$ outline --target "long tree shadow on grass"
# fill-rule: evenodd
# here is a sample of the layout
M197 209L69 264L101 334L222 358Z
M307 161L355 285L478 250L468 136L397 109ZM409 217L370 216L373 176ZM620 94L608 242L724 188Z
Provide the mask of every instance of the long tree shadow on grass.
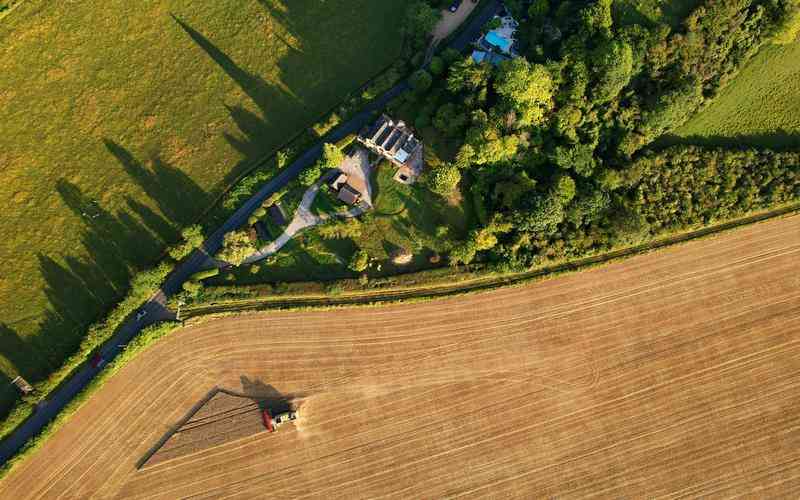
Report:
M109 152L113 155L129 175L147 194L155 203L173 227L181 227L194 221L198 211L195 207L205 207L211 200L210 196L196 183L180 169L168 164L157 156L150 158L147 166L121 145L109 139L104 139L104 143ZM162 219L153 224L163 228L164 224ZM172 236L177 237L177 230Z
M240 130L242 137L237 137L226 132L222 134L229 144L242 155L242 160L230 170L221 184L223 188L231 184L248 168L270 150L289 138L288 136L277 137L273 134L278 129L283 135L287 130L279 128L278 123L282 120L301 114L306 105L303 101L289 91L289 87L281 88L258 75L248 71L238 64L205 36L171 13L173 19L191 39L210 58L231 78L256 107L260 116L240 105L226 106L231 118Z
M128 290L131 277L137 270L154 262L163 250L163 243L154 237L149 226L167 227L168 223L151 211L140 208L139 215L144 220L150 219L147 226L123 209L114 214L85 194L75 185L63 179L57 182L56 189L66 207L85 222L81 245L85 257L79 258L74 255L37 255L48 306L41 316L36 334L20 340L25 345L3 347L3 353L17 353L20 360L13 362L23 374L28 373L32 383L40 381L62 365L69 356L76 352L90 324L100 319L116 301L120 300ZM5 343L12 342L11 334L6 329L3 333Z
M767 148L779 151L793 151L800 150L800 133L781 129L777 129L773 132L758 134L744 134L729 136L714 135L708 136L695 135L684 137L668 134L661 137L652 144L654 148L659 149L676 145L693 145L705 147L719 147L739 149L753 148L762 149Z
M320 116L319 103L333 105L360 86L341 76L355 71L363 73L369 64L354 67L353 63L361 55L358 46L350 46L338 40L347 40L349 33L358 33L361 28L340 14L342 8L353 8L345 1L293 0L289 2L277 2L270 0L257 0L272 21L262 32L254 32L252 36L264 36L264 57L273 57L277 51L281 54L270 81L248 70L223 51L204 34L173 14L172 18L197 46L227 74L250 100L253 105L225 104L233 122L237 125L241 135L223 133L224 137L233 148L241 153L243 159L232 167L225 179L213 191L218 192L228 186L270 152L291 138L292 132L301 130ZM381 5L380 10L392 11L394 7ZM364 79L373 75L365 73Z
M6 361L11 364L12 370L11 376L20 375L29 382L36 382L42 378L42 371L39 367L40 363L40 354L24 339L20 337L18 333L6 324L0 323L0 348Z

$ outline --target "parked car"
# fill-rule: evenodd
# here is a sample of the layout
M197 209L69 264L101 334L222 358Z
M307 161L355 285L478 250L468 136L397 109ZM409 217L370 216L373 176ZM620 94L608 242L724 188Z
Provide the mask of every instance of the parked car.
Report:
M105 358L102 357L100 353L98 353L93 357L92 362L92 367L95 368L99 368L103 366L106 362Z
M145 310L141 310L137 313L136 317L136 320L137 322L142 320L147 314L147 311Z
M449 10L451 13L455 13L459 8L462 3L462 0L454 0L451 5L450 4Z

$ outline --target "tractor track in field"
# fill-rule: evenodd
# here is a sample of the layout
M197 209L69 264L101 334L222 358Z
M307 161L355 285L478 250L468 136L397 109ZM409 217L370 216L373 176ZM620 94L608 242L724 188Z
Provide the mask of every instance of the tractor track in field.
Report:
M796 498L800 488L800 414L795 406L800 393L800 286L796 275L800 244L800 217L787 217L553 280L438 301L330 311L274 311L216 318L188 325L147 350L112 377L38 453L0 484L0 498L252 498L261 496L375 498L541 497L580 498L595 495L619 498L750 496ZM263 432L258 421L240 416L251 405L222 399L195 413L212 387L225 388L237 397L271 395L267 387L297 403L298 420L274 433ZM143 468L136 466L166 432L178 428L186 431Z

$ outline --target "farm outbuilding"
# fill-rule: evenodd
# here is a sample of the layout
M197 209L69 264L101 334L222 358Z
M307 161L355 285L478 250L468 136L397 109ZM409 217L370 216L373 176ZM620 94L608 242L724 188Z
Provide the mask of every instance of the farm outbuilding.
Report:
M17 376L12 382L22 394L28 394L34 391L32 386L21 376Z

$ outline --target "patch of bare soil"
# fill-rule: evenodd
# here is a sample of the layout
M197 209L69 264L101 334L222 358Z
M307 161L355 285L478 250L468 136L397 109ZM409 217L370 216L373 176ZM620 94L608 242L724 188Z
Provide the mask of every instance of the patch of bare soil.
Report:
M450 35L466 20L478 4L470 0L464 0L457 11L453 13L446 9L442 10L442 17L440 21L434 29L433 34L433 42L434 44Z
M169 460L212 448L265 431L262 419L259 401L249 398L223 392L215 391L211 398L202 402L200 407L188 414L188 420L174 430L165 435L167 439L147 461L145 465L150 466Z

